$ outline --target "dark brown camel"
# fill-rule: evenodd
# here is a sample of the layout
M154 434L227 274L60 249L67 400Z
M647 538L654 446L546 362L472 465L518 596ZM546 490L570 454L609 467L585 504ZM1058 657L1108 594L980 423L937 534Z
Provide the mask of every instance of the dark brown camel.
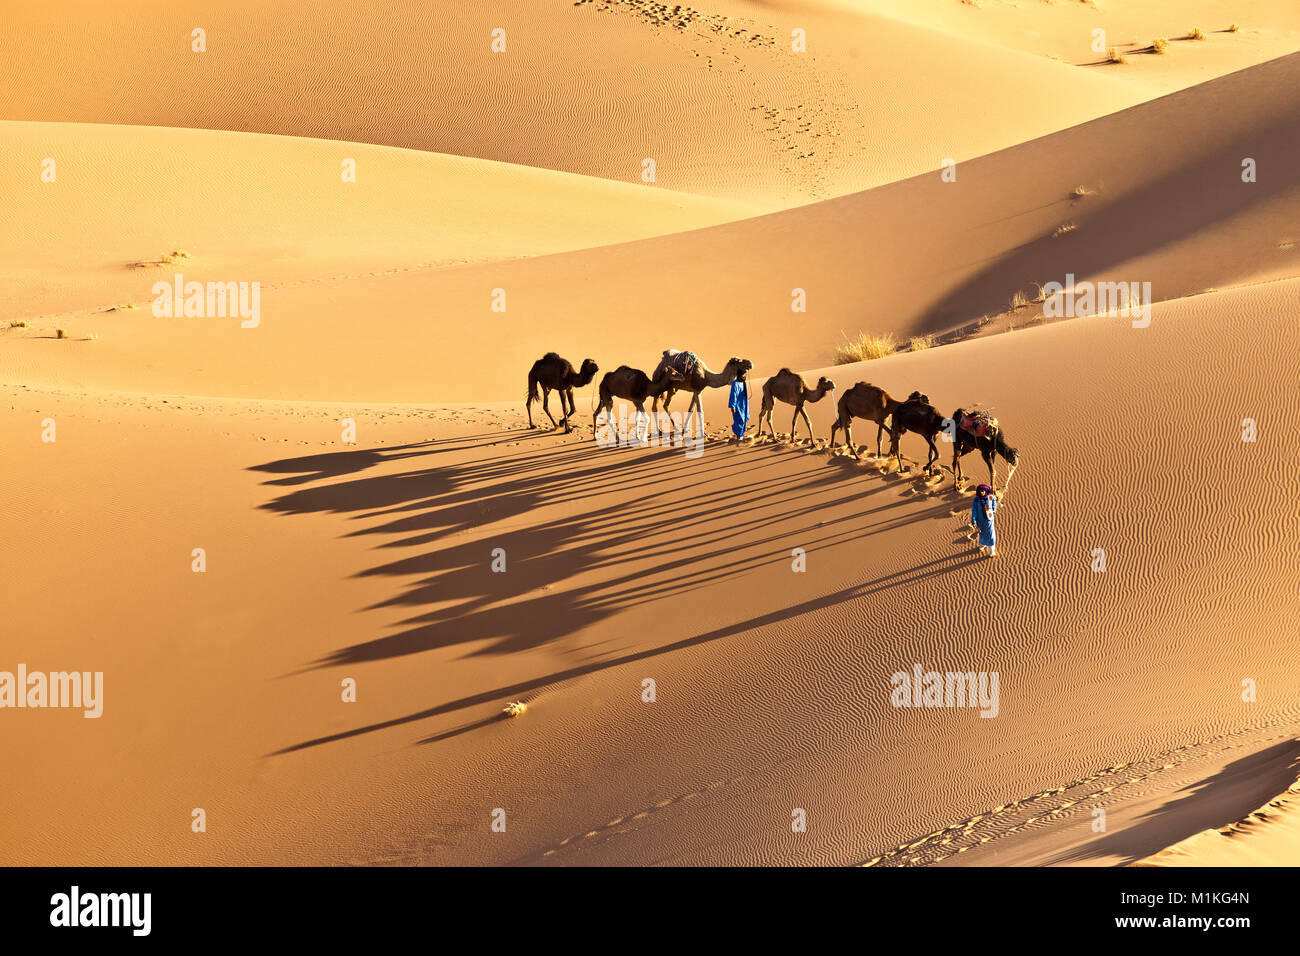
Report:
M903 469L899 446L901 435L908 431L918 433L927 441L928 455L925 470L927 476L933 476L933 465L940 457L934 438L944 427L945 419L929 401L928 397L914 390L907 400L897 406L891 417L891 453L897 457L899 472Z
M552 423L553 428L558 426L548 408L549 393L552 389L559 391L563 423L566 433L572 432L568 417L576 411L572 392L573 388L585 386L592 381L598 370L597 364L590 358L584 360L580 371L575 371L570 362L553 352L548 352L531 367L528 377L528 387L526 407L530 429L534 427L531 412L531 404L538 399L538 385L542 388L542 408Z
M653 381L643 371L623 365L603 377L599 385L599 403L593 416L593 433L596 428L596 423L602 410L607 413L607 423L612 426L613 399L617 397L631 402L636 408L636 429L638 440L644 441L640 434L639 424L642 416L647 416L647 438L648 434L648 415L644 407L646 398L655 398L676 384L680 384L685 379L674 369L668 368L661 377Z
M795 406L790 439L795 440L798 419L802 416L811 438L816 439L804 408L804 403L817 403L827 392L834 393L835 385L831 380L824 376L819 379L816 389L809 389L800 375L787 368L782 368L778 373L765 381L762 390L762 402L758 418L758 430L755 437L761 437L764 416L766 416L769 433L775 436L771 418L776 399Z
M882 389L865 382L858 382L839 399L836 419L831 428L830 443L833 447L836 430L841 427L845 430L845 440L853 457L861 459L851 434L851 422L853 418L860 418L875 422L878 426L876 458L881 457L881 438L885 428L885 422L894 412L900 403Z
M652 377L657 381L671 367L684 377L682 382L671 384L664 395L664 411L668 412L673 395L679 390L692 392L692 399L685 414L689 420L693 410L702 410L700 404L700 393L707 387L713 388L730 386L740 372L751 370L753 366L749 360L735 357L730 358L721 372L712 372L696 357L693 363L689 360L693 353L666 349ZM659 398L655 397L652 403L652 412L657 417ZM696 438L703 439L703 430L701 425L695 429ZM670 428L673 427L670 414Z
M990 485L996 491L995 471L994 467L996 458L1000 455L1010 466L1006 486L1008 487L1019 461L1019 453L1015 448L1006 443L1002 429L996 425L983 435L978 435L961 427L961 423L966 414L965 410L959 408L952 414L954 455L953 460L954 486L958 488L964 479L959 459L978 448L990 472Z

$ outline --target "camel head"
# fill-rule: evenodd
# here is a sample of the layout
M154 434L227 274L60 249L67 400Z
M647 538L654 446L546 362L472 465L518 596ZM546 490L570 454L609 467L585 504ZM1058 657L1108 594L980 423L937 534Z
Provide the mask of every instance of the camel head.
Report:
M995 441L995 449L1013 468L1019 465L1019 454L1017 449L1007 444L999 431Z
M688 380L685 376L670 365L662 369L656 378L651 381L647 394L651 397L661 395L668 390L675 390Z
M588 383L592 380L599 370L597 363L592 358L587 358L582 363L579 374L579 385L584 385Z
M733 357L728 360L727 366L735 366L737 377L753 369L752 361L736 357Z
M836 387L834 382L825 376L819 378L817 385L817 391L823 394L829 392L833 393Z

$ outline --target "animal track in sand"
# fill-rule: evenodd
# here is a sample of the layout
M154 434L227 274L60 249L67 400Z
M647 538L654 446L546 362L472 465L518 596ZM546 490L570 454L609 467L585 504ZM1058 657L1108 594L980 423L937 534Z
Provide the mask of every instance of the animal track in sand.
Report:
M732 107L753 116L754 127L772 146L773 156L790 183L792 195L821 199L831 195L829 172L850 158L843 143L843 127L850 113L860 108L845 82L817 69L812 54L794 52L774 35L776 31L753 20L705 13L690 7L639 0L576 0L573 7L590 7L599 12L620 12L638 16L657 27L672 28L662 35L676 39L707 71L726 75L732 80L721 88ZM756 57L780 57L779 68L773 70L751 69Z
M709 14L684 5L660 3L649 0L575 0L573 7L592 5L599 12L622 12L634 14L657 26L667 26L682 32L697 26L709 30L718 35L734 38L746 38L746 42L756 45L775 45L775 38L762 35L742 27L733 29L739 23L752 21L734 20L728 16Z
M702 788L662 800L651 806L619 816L578 836L566 837L555 846L536 854L535 859L545 859L555 856L567 847L597 837L614 835L621 832L628 832L637 828L628 825L651 818L656 814L692 800L705 796L725 787L733 786L750 778L751 774L740 774L724 780L715 781Z
M1263 742L1296 737L1295 717L1284 715L1262 725L1208 737L1176 747L1155 756L1109 766L1068 783L1015 800L899 845L859 865L864 866L931 865L1033 826L1052 823L1086 810L1090 811L1117 790L1154 778L1183 764L1217 753L1250 746L1257 747ZM1258 731L1280 724L1291 726L1260 741ZM1245 740L1217 747L1221 741L1244 736ZM954 847L957 839L966 837L970 840ZM1067 794L1068 800L1048 799Z

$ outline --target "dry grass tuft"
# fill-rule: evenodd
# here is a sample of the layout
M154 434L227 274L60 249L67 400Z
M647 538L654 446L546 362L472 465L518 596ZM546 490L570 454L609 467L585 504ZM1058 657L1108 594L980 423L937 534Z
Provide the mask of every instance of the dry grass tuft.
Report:
M835 357L836 364L846 364L882 358L896 352L898 347L892 333L879 335L863 332L854 339L850 339L836 348Z
M1205 40L1207 35L1198 27L1194 27L1189 32L1185 38L1195 40Z
M1074 222L1067 222L1058 227L1052 234L1052 238L1057 238L1073 231L1078 228Z
M1163 55L1168 52L1169 41L1165 38L1157 38L1152 41L1151 49L1154 53Z
M914 352L929 349L936 345L936 337L932 335L921 335L910 338L908 347L909 351Z
M526 712L527 708L527 703L520 701L511 701L504 707L502 713L510 717L515 717L520 716Z
M1126 60L1122 53L1115 47L1111 47L1108 52L1107 60L1111 63L1121 64L1126 62Z

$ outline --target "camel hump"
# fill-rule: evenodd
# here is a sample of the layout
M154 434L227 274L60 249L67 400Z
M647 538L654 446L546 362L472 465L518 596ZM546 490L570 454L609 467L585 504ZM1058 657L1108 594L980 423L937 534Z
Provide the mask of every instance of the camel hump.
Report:
M790 376L795 374L790 368L786 367L782 367L777 374L780 376Z
M547 353L543 356L543 360L561 360L561 356L557 353L553 351Z

